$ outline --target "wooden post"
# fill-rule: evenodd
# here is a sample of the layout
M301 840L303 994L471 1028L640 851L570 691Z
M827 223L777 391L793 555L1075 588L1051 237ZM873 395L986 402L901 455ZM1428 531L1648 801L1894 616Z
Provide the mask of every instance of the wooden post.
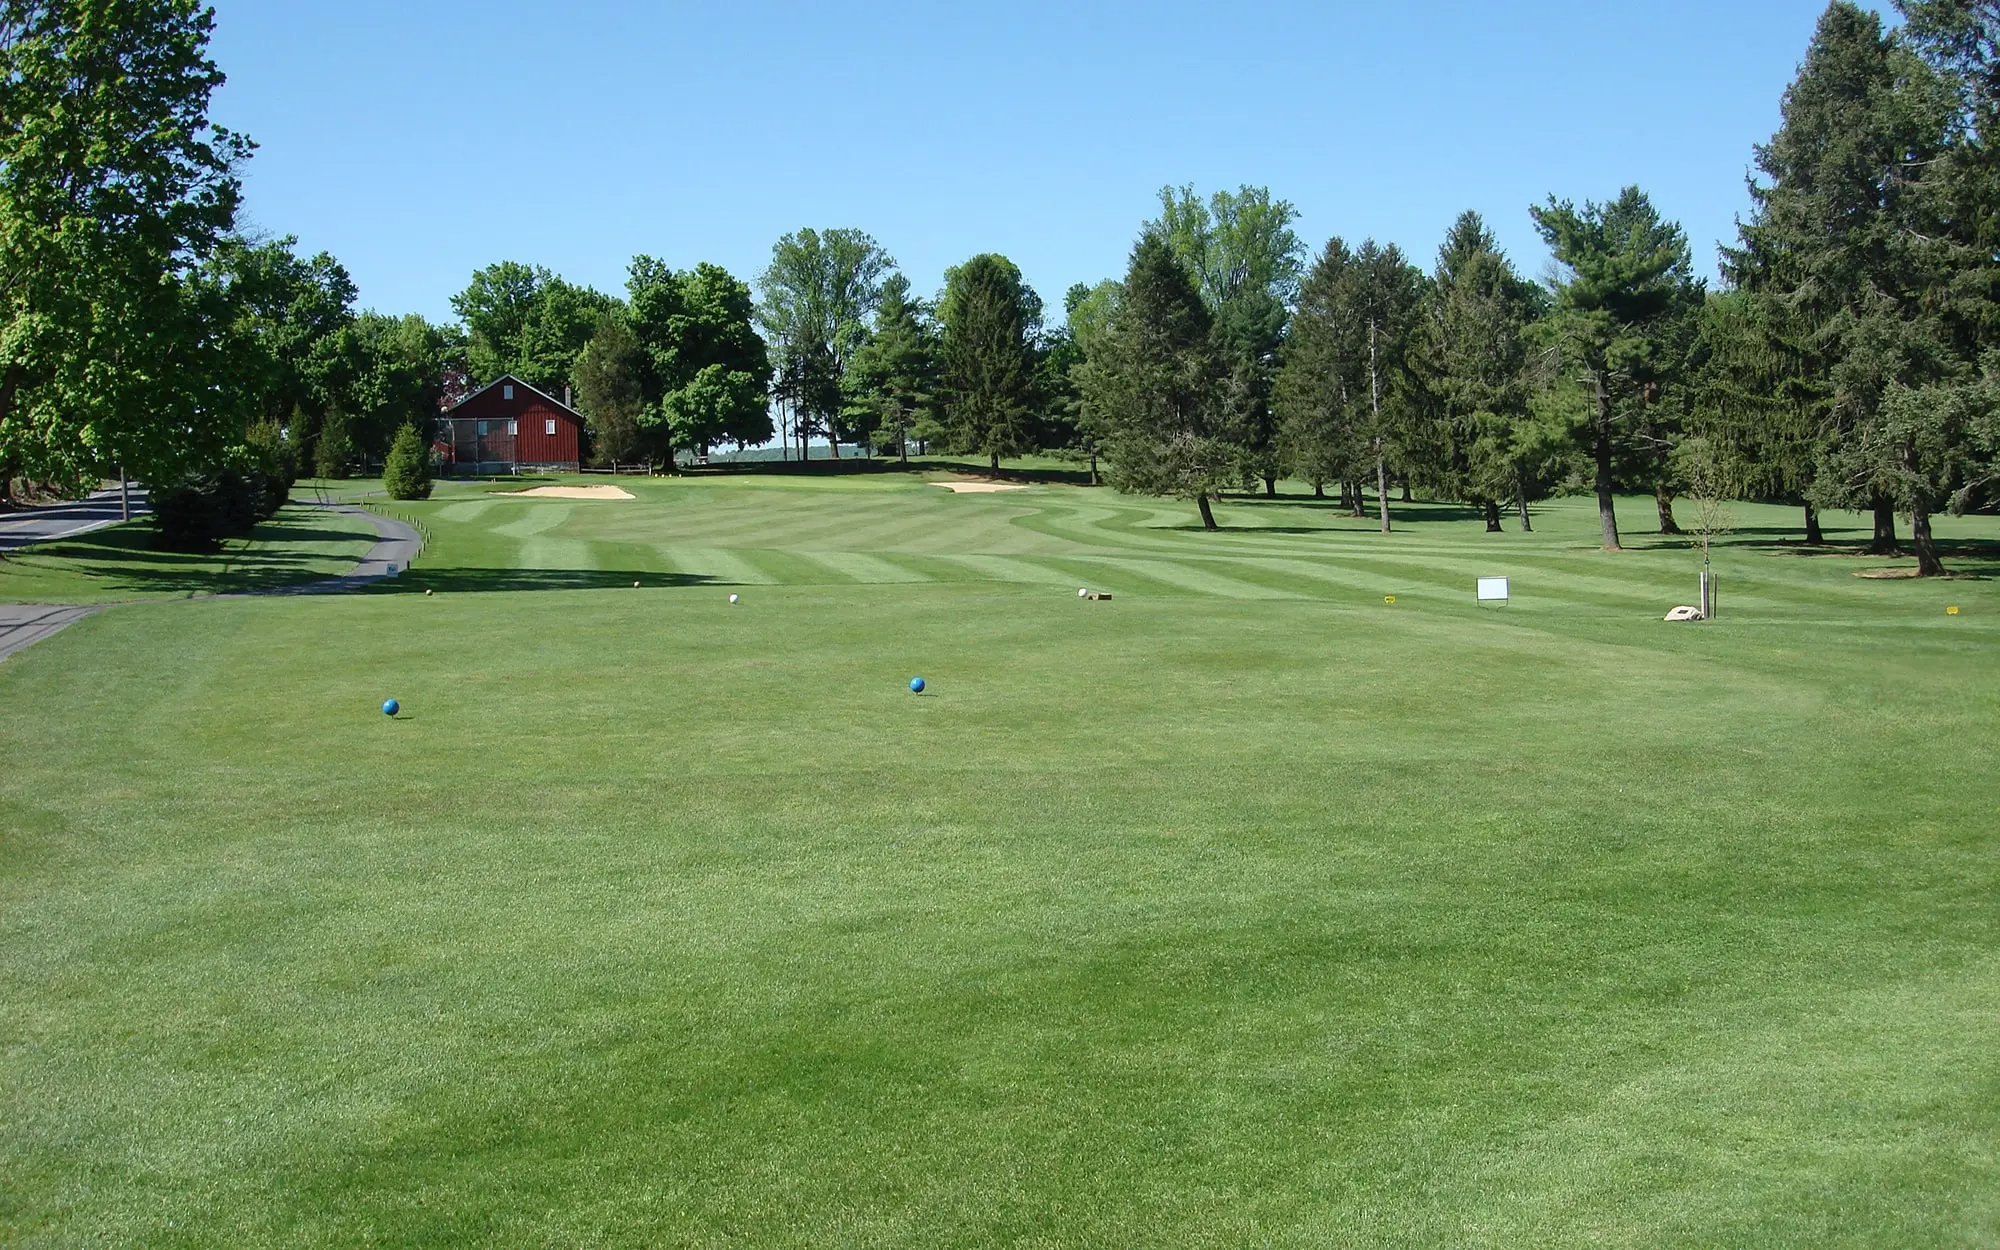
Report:
M125 472L121 462L120 469L121 513L121 520L130 521L129 492L129 487Z

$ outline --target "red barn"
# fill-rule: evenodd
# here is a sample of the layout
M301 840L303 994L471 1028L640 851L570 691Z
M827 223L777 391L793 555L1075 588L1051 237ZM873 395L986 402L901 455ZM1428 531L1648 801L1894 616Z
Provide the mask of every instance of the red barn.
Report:
M550 397L511 375L504 375L458 404L441 417L440 446L448 472L471 474L507 474L523 471L578 471L581 466L585 421L569 404Z

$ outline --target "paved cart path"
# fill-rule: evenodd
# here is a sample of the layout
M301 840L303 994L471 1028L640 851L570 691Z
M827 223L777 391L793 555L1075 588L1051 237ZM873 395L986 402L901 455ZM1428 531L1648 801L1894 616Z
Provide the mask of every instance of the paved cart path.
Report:
M366 518L376 532L378 539L352 571L338 576L271 590L199 596L204 599L347 592L405 572L421 548L422 538L409 524L349 505L328 505L328 510ZM85 616L112 605L0 605L0 660L57 632ZM115 491L111 501L112 521L118 520ZM129 602L168 602L163 600L135 600ZM72 529L54 537L82 531Z
M123 519L119 488L113 487L94 492L84 499L0 513L0 551L8 551L60 538L70 537L118 523ZM149 512L146 491L134 484L130 492L131 515L136 518Z
M0 660L59 631L78 620L100 609L102 605L83 606L29 605L0 604Z

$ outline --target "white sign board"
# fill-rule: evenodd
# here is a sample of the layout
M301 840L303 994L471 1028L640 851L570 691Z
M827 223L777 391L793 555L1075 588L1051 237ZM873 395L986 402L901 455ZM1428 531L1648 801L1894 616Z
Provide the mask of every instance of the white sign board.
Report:
M1506 602L1509 598L1509 588L1508 579L1503 577L1482 577L1477 580L1477 600L1481 602L1492 601Z

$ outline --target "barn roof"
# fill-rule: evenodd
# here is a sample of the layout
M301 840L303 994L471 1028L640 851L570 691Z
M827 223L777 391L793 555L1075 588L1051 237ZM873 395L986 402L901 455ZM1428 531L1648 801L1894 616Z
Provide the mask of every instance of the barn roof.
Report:
M572 407L525 382L515 375L507 372L483 387L462 399L444 414L448 418L460 408L507 382L524 388L564 413L576 418L579 423L587 424L586 418Z

